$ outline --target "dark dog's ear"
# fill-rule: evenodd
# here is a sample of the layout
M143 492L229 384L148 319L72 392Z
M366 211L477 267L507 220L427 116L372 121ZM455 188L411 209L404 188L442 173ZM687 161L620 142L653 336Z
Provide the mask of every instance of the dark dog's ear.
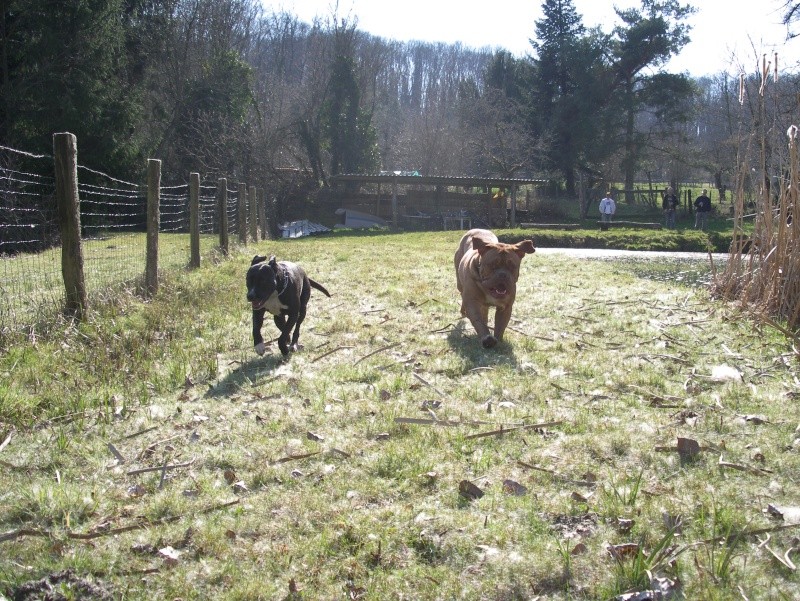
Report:
M254 264L260 263L266 260L267 258L268 257L264 256L255 255L251 261L251 265L256 265Z
M269 265L274 268L273 269L277 267L277 261L275 255L271 256L269 260Z

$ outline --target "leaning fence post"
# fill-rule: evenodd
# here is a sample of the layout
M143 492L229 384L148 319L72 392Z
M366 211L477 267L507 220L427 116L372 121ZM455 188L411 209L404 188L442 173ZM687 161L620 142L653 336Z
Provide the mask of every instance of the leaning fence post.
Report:
M147 172L147 223L146 248L145 292L148 297L156 294L158 289L158 260L160 213L160 194L161 160L155 159L148 159Z
M228 218L227 207L228 203L227 182L227 178L219 178L217 190L217 205L219 229L219 240L221 252L226 256L229 254L228 224Z
M75 134L65 133L54 133L53 140L56 202L62 241L62 275L65 287L66 310L82 320L87 316L88 305L83 266L84 266L81 240L80 203L78 189L77 162L77 142Z
M247 213L246 209L247 205L247 187L245 183L239 183L238 188L237 219L239 243L246 245L247 243L247 232L248 228L247 223Z
M200 178L199 173L194 172L190 174L190 186L189 184L190 200L189 212L190 220L190 254L191 252L189 268L198 268L200 264L199 218L199 198Z
M259 238L257 212L257 191L255 186L250 186L249 189L248 201L249 201L248 207L249 213L249 227L250 239L254 242L258 242Z

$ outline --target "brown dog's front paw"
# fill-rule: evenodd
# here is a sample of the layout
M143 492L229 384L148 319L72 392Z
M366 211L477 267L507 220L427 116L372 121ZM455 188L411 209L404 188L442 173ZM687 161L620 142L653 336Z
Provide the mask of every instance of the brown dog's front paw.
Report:
M499 341L492 335L488 335L483 338L481 342L483 347L487 349L495 347Z
M254 349L256 353L260 356L262 356L265 354L266 348L265 344L262 342L255 345Z

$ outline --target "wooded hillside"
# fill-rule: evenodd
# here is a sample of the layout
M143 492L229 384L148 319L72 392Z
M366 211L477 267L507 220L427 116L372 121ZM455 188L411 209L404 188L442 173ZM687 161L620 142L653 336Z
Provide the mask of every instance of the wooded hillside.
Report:
M290 14L267 14L255 0L8 0L2 8L2 104L0 108L0 144L33 152L51 152L52 133L69 130L81 140L80 162L125 177L142 176L147 157L163 159L166 178L185 178L190 170L200 170L204 179L221 174L267 180L281 167L305 168L322 187L334 173L415 170L426 175L546 177L571 194L579 182L589 186L610 182L703 180L730 187L734 168L752 154L778 176L785 157L783 134L796 113L800 76L783 72L762 97L762 57L741 57L744 92L740 97L740 73L724 73L700 80L660 69L693 35L685 22L692 9L675 1L642 0L641 7L618 12L622 24L608 32L586 28L570 0L544 0L542 20L530 24L532 44L529 58L453 45L385 40L363 33L356 22L332 16L308 25ZM751 154L751 139L759 139L767 132L767 147Z

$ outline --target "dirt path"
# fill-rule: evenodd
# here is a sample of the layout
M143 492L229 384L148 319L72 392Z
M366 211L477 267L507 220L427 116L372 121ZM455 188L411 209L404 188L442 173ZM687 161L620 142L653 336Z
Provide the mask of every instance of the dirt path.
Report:
M620 257L618 258L653 259L661 259L665 258L674 259L686 259L702 261L708 261L709 253L696 252L639 251L603 249L546 248L536 247L536 253L542 255L562 254L578 258L602 259ZM725 253L712 253L713 261L726 261L729 255Z

